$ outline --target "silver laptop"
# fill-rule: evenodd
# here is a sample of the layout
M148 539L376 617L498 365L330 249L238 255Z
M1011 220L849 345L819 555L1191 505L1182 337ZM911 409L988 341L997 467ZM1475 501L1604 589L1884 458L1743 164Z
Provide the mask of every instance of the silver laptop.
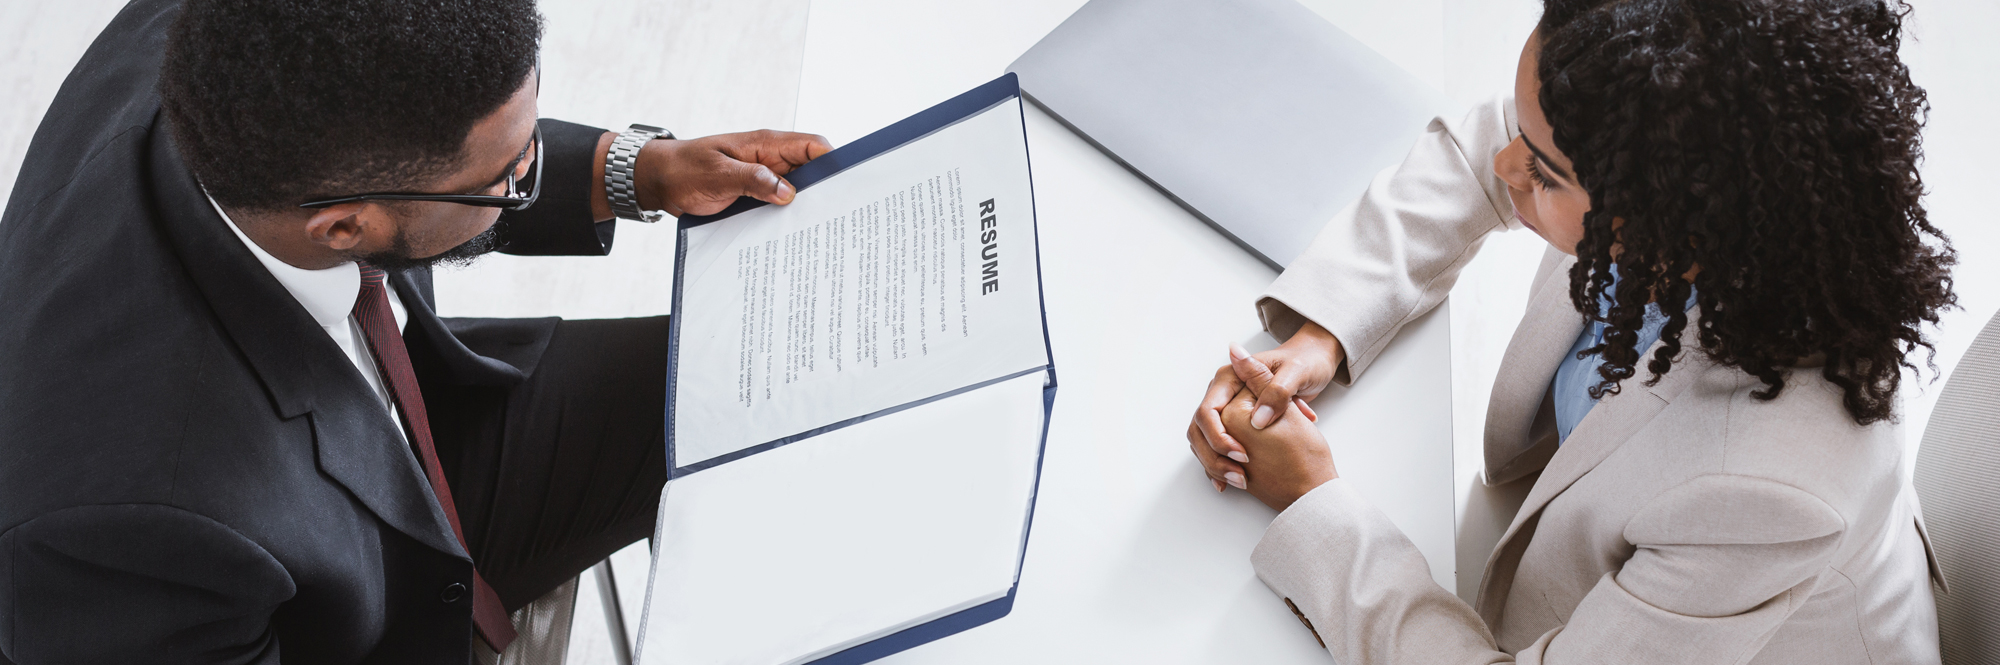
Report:
M1295 259L1330 218L1359 197L1377 172L1399 163L1434 116L1459 112L1447 98L1294 0L1091 0L1010 66L1032 101L1264 261L1281 269Z

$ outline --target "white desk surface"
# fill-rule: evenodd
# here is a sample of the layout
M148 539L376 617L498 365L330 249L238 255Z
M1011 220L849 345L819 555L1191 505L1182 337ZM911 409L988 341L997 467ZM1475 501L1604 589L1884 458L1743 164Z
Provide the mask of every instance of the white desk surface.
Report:
M1216 494L1189 454L1184 433L1194 406L1231 340L1256 350L1276 344L1262 332L1252 304L1276 274L1031 105L1027 117L1048 320L1059 381L1036 513L1014 612L998 621L892 657L883 662L930 663L1110 662L1185 663L1324 663L1328 656L1252 571L1248 556L1274 513L1241 491ZM1081 3L861 2L818 0L811 9L797 128L826 134L837 146L990 79ZM1449 323L1442 309L1408 328L1354 391L1331 390L1316 403L1342 472L1410 534L1432 563L1434 577L1450 589L1454 573Z

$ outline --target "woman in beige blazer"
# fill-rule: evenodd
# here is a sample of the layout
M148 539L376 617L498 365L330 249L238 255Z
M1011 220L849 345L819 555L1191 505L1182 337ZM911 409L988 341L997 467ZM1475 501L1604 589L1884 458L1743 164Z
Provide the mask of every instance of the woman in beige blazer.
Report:
M1285 344L1253 357L1234 347L1188 430L1191 448L1219 490L1233 484L1281 511L1251 557L1258 576L1304 620L1339 663L1930 663L1938 660L1932 577L1918 510L1901 474L1903 444L1892 414L1904 356L1925 345L1919 328L1951 303L1949 243L1925 221L1916 169L1924 98L1896 57L1903 6L1868 0L1551 0L1521 56L1514 95L1473 109L1461 123L1436 121L1402 164L1380 175L1358 203L1339 215L1258 302L1267 330ZM1305 402L1332 381L1356 381L1399 328L1441 301L1487 233L1523 226L1549 240L1524 320L1514 334L1491 398L1485 435L1486 483L1534 482L1525 504L1490 556L1474 607L1434 583L1418 549L1340 478Z

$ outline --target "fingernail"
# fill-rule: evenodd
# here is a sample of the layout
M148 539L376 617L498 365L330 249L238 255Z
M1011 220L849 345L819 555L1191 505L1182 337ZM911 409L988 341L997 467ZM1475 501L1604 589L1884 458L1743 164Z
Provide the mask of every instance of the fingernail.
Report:
M1249 460L1244 452L1240 451L1230 451L1226 455L1231 459L1239 463L1247 464Z
M789 203L795 196L795 190L786 182L781 180L777 187L777 197Z
M1232 471L1224 474L1224 478L1230 485L1239 489L1247 489L1245 483L1243 476L1236 472Z
M1229 346L1229 352L1232 358L1238 360L1242 360L1250 357L1250 353L1238 344L1232 342Z
M1253 415L1251 423L1253 428L1261 430L1267 427L1275 418L1275 410L1266 405L1264 406L1259 406Z
M1225 492L1225 486L1222 482L1217 480L1211 479L1211 480L1217 492Z

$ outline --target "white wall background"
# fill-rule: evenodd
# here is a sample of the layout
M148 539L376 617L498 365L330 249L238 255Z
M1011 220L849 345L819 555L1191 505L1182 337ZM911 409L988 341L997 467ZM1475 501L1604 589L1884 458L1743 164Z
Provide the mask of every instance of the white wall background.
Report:
M614 128L634 121L664 125L685 136L760 128L792 129L794 117L813 114L796 107L809 19L809 0L545 0L547 72L541 98L542 114ZM1962 257L1956 276L1961 303L1933 332L1937 366L1946 376L2000 302L2000 234L1988 193L2000 179L2000 136L1993 128L2000 101L2000 48L1990 36L2000 24L2000 4L1988 0L1915 0L1903 55L1917 81L1929 89L1933 112L1926 136L1928 204L1932 220L1951 237ZM609 259L491 257L473 268L439 274L440 307L449 315L606 317L656 315L668 311L673 239L669 227L620 222L617 251ZM1538 0L1301 0L1312 9L1464 104L1508 88L1516 53L1540 10ZM123 3L116 0L0 0L0 183L12 183L36 126L71 66ZM1477 436L1492 379L1509 333L1525 305L1528 269L1542 252L1540 239L1524 232L1494 237L1463 275L1452 297L1455 427L1460 437ZM586 583L573 662L610 662L600 623L593 623L594 586ZM1926 376L1908 383L1903 414L1914 449L1941 386ZM976 17L1053 27L1079 1L1022 3L1022 14ZM643 582L644 552L621 553L625 586ZM939 1L933 11L975 11ZM946 87L954 92L984 79ZM1201 386L1187 387L1191 403ZM937 100L919 100L911 112ZM997 61L988 78L1007 65Z

